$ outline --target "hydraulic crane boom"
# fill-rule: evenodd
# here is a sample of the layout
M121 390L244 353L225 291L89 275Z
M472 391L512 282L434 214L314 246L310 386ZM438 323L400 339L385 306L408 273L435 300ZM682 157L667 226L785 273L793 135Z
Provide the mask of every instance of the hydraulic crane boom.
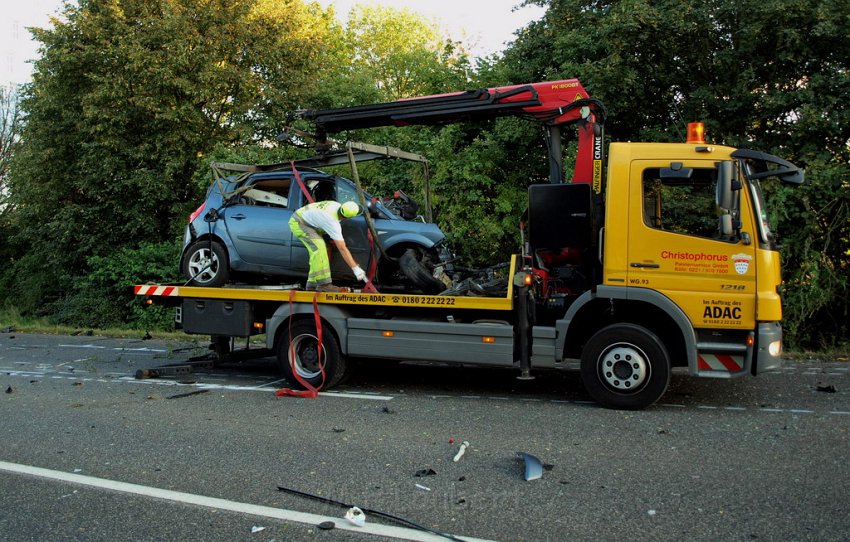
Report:
M345 108L301 111L298 117L314 121L320 143L329 134L347 130L382 126L429 125L490 119L502 116L518 116L542 123L545 127L550 159L550 181L554 183L563 182L561 156L560 129L561 125L577 123L579 128L579 145L573 179L573 183L591 183L598 194L601 190L602 130L606 110L601 102L590 97L577 78L557 81L506 86L413 98L391 102Z

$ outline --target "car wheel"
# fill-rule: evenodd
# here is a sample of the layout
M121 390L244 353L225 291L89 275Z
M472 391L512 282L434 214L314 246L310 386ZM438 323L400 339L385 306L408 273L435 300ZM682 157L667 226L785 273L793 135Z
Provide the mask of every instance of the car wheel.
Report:
M671 371L668 353L660 339L653 333L644 327L632 324L616 324L605 327L593 335L583 349L581 360L581 378L586 389L596 401L607 407L634 410L645 408L658 400L665 392L669 384Z
M422 262L421 257L421 252L413 249L407 249L398 260L400 270L415 288L427 294L437 294L446 289L445 285L439 280L433 276Z
M227 255L221 244L215 241L201 240L192 244L186 252L181 267L182 272L192 286L217 287L226 283L229 278L229 269Z
M277 342L277 359L280 373L294 389L304 389L303 380L317 389L326 389L338 383L344 375L346 368L346 359L341 355L338 342L333 332L329 329L324 329L322 334L320 362L316 326L312 320L300 320L292 323L291 327L283 330L283 334Z

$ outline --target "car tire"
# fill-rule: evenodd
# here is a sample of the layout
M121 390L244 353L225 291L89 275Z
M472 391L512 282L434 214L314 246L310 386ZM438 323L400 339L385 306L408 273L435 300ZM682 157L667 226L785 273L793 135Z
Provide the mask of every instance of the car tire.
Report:
M343 377L346 371L346 359L341 355L339 345L335 335L331 329L323 329L321 355L323 363L319 364L317 331L314 321L304 319L292 322L291 326L284 329L277 343L277 359L280 372L293 389L306 389L301 380L318 389L327 389L338 383Z
M193 243L186 251L180 269L190 285L208 287L219 287L226 283L230 275L227 255L221 244L215 241L200 240Z
M662 397L669 385L671 372L669 356L663 343L653 332L639 325L624 323L607 326L595 333L584 347L581 358L581 378L586 389L595 400L604 406L617 409L636 410L648 407Z
M422 262L419 251L412 249L407 249L401 256L398 261L399 267L402 272L415 288L426 294L436 295L446 289L445 285L431 274Z

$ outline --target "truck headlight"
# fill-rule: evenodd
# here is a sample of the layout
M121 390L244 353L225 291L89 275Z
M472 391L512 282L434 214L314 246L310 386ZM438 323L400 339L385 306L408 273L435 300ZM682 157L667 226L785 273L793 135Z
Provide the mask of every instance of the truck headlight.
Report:
M768 349L769 354L774 357L778 357L782 351L782 344L781 340L777 341L774 341L769 344Z

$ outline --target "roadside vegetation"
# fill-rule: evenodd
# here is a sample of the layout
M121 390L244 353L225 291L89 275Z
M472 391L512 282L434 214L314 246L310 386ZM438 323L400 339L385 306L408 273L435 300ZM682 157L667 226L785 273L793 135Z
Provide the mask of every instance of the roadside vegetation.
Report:
M204 197L211 160L264 162L301 157L308 152L277 145L275 138L296 109L348 106L472 88L578 77L591 94L608 105L608 140L682 141L687 121L703 120L711 142L754 148L782 156L806 168L807 184L794 190L768 183L771 214L768 218L784 245L786 337L796 350L841 351L850 341L850 50L850 23L843 0L721 0L701 3L684 0L526 0L547 9L544 16L518 32L515 41L491 58L472 60L463 45L406 10L361 6L343 23L314 3L266 0L70 0L49 29L33 30L41 45L31 84L4 92L0 101L0 326L36 322L73 329L122 328L146 331L171 328L171 311L147 311L132 296L133 283L178 281L178 256L185 219ZM435 217L465 262L474 265L500 261L519 249L518 224L529 183L546 182L548 171L539 130L517 119L503 119L485 124L361 131L352 138L402 147L430 158ZM396 189L418 194L420 180L392 167L370 166L360 173L372 193L380 194Z

